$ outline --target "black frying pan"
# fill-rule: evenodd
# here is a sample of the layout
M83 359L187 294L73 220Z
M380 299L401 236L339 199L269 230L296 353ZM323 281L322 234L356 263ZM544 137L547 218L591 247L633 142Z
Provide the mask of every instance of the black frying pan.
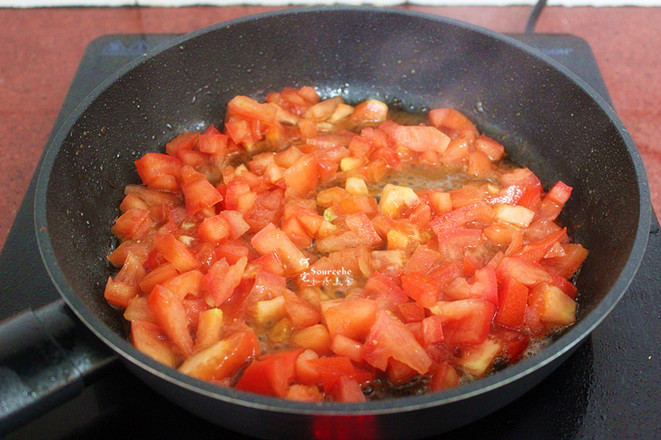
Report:
M411 438L428 436L469 423L510 402L538 383L566 359L615 306L634 276L645 250L651 215L648 184L640 156L625 128L605 101L570 72L511 38L455 21L417 13L369 7L332 7L278 12L226 22L180 38L126 67L87 98L55 137L44 158L37 186L35 212L37 237L44 263L64 300L85 325L122 358L127 367L164 396L200 416L234 430L254 436L292 438ZM340 94L351 103L374 97L404 109L419 110L435 107L455 107L466 113L482 130L507 146L511 159L532 169L547 188L560 179L575 188L560 221L569 227L571 236L591 251L576 281L581 295L577 323L541 353L482 380L455 389L427 395L360 404L327 403L320 405L280 400L213 386L156 363L129 345L122 317L103 298L103 286L111 269L105 258L115 244L108 231L117 215L124 184L139 182L132 162L146 152L159 149L180 130L203 130L208 124L223 125L225 103L239 93L262 99L269 90L313 84L323 96Z

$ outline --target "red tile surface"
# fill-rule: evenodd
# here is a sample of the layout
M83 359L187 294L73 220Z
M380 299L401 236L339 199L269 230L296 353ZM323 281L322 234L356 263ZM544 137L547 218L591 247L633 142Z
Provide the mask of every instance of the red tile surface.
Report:
M124 8L0 9L0 188L6 189L0 201L0 248L4 243L86 46L98 36L120 33L184 33L221 21L277 8L251 7L196 7L192 8ZM538 32L574 34L586 40L592 48L617 111L641 151L650 180L653 201L657 214L661 214L661 146L655 131L661 127L661 32L657 29L661 18L661 8L610 7L606 8L575 7L548 7L541 16L537 28ZM407 6L406 9L423 11L456 18L500 32L523 32L531 7L425 7Z

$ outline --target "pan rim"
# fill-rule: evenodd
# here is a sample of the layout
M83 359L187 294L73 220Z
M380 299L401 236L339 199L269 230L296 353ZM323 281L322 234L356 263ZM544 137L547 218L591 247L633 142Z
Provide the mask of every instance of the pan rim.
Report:
M141 369L177 385L225 402L254 408L293 414L339 415L376 415L406 412L445 405L486 393L516 381L571 353L608 315L625 293L642 260L647 245L652 213L649 185L641 157L629 133L606 100L575 74L546 55L508 36L457 20L425 13L392 8L365 6L320 6L285 9L242 17L213 25L175 38L154 48L144 56L129 63L93 90L72 112L47 147L38 175L34 205L35 229L40 254L49 275L61 296L81 321L99 338L127 361ZM327 402L317 405L261 396L221 387L190 377L164 366L141 353L109 328L91 312L70 286L56 262L46 219L46 196L51 171L60 148L72 128L93 101L120 78L138 66L162 52L175 47L206 33L259 19L295 14L316 13L321 11L337 11L400 14L453 25L503 41L543 61L552 68L559 71L585 91L598 105L614 125L629 150L639 186L640 210L636 235L626 264L607 295L587 316L540 353L493 375L451 390L423 395L356 404Z

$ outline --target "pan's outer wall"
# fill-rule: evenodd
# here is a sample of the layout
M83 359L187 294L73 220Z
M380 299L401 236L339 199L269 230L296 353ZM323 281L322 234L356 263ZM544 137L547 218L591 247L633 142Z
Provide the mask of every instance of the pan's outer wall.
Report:
M44 259L55 282L68 303L91 329L129 361L148 382L178 403L221 424L252 435L292 435L292 425L301 427L299 433L307 437L313 419L295 405L258 404L261 424L245 423L239 415L245 394L223 394L212 387L167 371L133 349L125 340L125 325L120 315L103 300L103 288L110 269L105 257L115 244L108 231L117 215L124 185L139 182L132 163L146 152L159 150L180 130L203 130L208 124L223 125L225 104L238 93L258 98L287 86L314 85L324 97L339 94L351 103L373 97L412 111L444 106L458 108L478 123L479 128L506 145L512 158L537 173L547 189L559 179L575 188L562 219L573 237L592 252L578 278L581 300L576 336L560 338L550 355L489 378L488 405L477 404L475 412L459 417L444 417L465 400L472 397L453 392L452 399L414 398L392 403L367 405L365 411L402 411L416 418L419 432L404 432L389 423L383 437L424 436L452 428L500 407L538 382L601 320L623 293L610 290L623 277L633 277L634 272L622 274L634 245L640 221L641 187L646 188L632 155L635 148L592 97L561 72L509 40L451 20L400 11L366 7L319 9L262 15L258 20L241 19L184 37L172 47L146 59L99 94L64 135L55 137L61 144L49 175L38 191L45 191L46 238L39 237ZM437 406L442 401L444 408L436 411L419 408ZM527 368L527 376L510 383ZM381 416L376 423L387 422L388 416ZM278 412L292 413L283 419ZM589 316L596 308L600 316Z

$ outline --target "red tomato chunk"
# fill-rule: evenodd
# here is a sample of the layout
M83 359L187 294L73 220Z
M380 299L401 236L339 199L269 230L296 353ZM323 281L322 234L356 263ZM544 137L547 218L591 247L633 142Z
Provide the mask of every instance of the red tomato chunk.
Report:
M122 242L107 258L119 271L106 282L105 297L131 323L131 342L144 354L194 377L249 392L293 400L357 402L455 387L522 359L531 344L575 322L578 292L571 280L589 253L555 222L573 188L560 181L546 193L531 170L514 167L505 160L505 148L499 142L479 133L475 125L456 109L437 108L422 116L392 114L386 104L373 99L353 106L336 97L323 100L311 86L270 93L262 103L241 95L229 101L223 130L210 126L202 133L181 133L166 145L163 153L151 152L135 162L142 185L127 185L119 216L110 231Z

